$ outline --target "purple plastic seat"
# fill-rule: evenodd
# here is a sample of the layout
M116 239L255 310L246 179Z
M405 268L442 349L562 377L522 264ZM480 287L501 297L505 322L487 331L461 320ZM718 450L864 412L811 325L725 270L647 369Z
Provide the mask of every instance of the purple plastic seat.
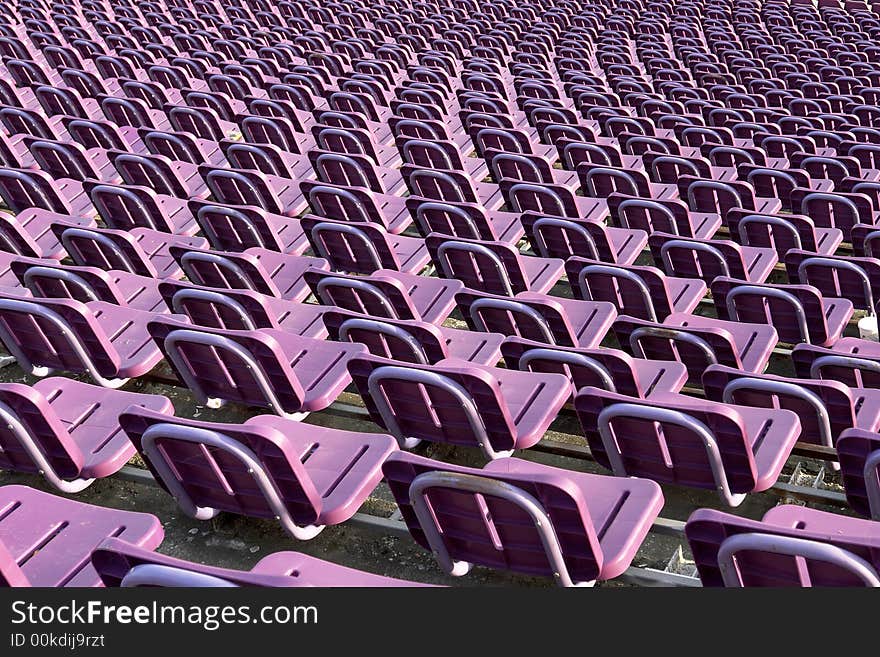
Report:
M0 197L9 209L18 214L30 208L36 208L77 217L94 217L97 213L90 199L84 192L84 184L71 179L54 180L47 172L31 169L0 168Z
M791 202L794 209L810 217L817 226L838 228L843 232L844 240L850 240L852 227L858 224L876 225L878 221L878 213L872 203L871 197L866 194L859 193L827 192L816 192L810 189L796 188L791 193Z
M160 312L165 311L158 292L158 280L153 278L121 271L107 271L95 268L60 264L55 261L46 261L33 259L17 258L11 262L11 268L23 287L27 288L37 297L74 299L86 303L92 301L102 301L119 305L139 311Z
M603 221L608 214L608 204L604 198L576 196L569 188L558 184L522 182L505 178L500 181L499 186L511 210L518 213L529 211L586 220Z
M81 182L89 178L117 184L123 180L114 168L105 151L101 149L88 149L76 142L48 140L26 136L21 140L28 148L38 168L48 173L56 180L69 179Z
M552 345L519 337L507 337L501 346L506 365L513 369L567 375L572 384L572 396L583 386L593 386L637 397L646 397L657 392L679 392L688 380L687 369L683 363L672 361L635 358L622 351L601 347L586 348Z
M331 339L364 344L372 355L399 361L432 364L447 358L455 358L483 365L495 365L500 359L500 348L505 336L496 333L478 332L437 326L420 320L404 320L388 318L377 318L339 309L332 309L322 314L322 318L329 332Z
M694 237L700 239L710 239L722 225L721 217L717 213L705 212L693 212L681 199L668 199L664 200L630 197L614 193L606 199L610 215L618 225L624 228L642 230L650 234L654 232L666 232L685 237Z
M794 344L804 342L828 347L839 339L853 314L853 303L845 298L823 297L817 288L809 285L787 284L755 284L726 277L718 277L712 282L711 291L717 314L721 319L754 323L768 323L777 329L780 341Z
M455 294L465 287L460 281L456 281L402 273L391 270L380 270L366 277L323 271L313 268L304 272L304 279L320 303L375 317L403 319L418 319L438 325L444 322L455 308Z
M424 241L439 272L443 277L461 280L467 288L510 296L523 291L546 293L557 283L563 272L564 261L556 259L523 256L514 246L501 242L489 242L480 240L456 238L431 233Z
M490 211L474 203L450 202L442 202L420 196L410 195L405 200L406 206L413 217L418 231L424 236L434 233L468 239L479 239L489 241L499 241L514 245L518 243L524 233L519 213L503 211Z
M841 433L836 445L841 468L842 481L850 507L857 512L875 521L880 520L880 440L876 428L859 427L848 429Z
M204 287L181 281L166 280L159 283L158 289L169 309L174 313L186 315L193 324L206 327L235 330L278 329L309 338L324 339L328 334L321 317L328 308L319 305L294 302L258 293L251 290L238 290Z
M173 246L182 249L206 249L209 245L205 238L180 236L141 227L125 230L104 228L72 226L65 222L50 224L51 231L67 253L77 265L93 267L105 270L116 270L153 278L179 278L183 276L183 272L168 250Z
M818 289L824 297L841 297L850 300L856 309L874 311L876 305L875 300L880 299L880 260L872 257L820 256L807 251L792 249L785 255L785 264L790 282L810 285Z
M700 240L692 238L683 238L670 233L654 232L648 240L655 263L663 269L667 275L689 278L698 278L709 284L718 276L726 276L757 283L764 283L770 275L778 261L776 250L772 248L742 246L729 240Z
M55 370L88 373L96 383L108 388L117 388L125 384L129 378L143 375L152 370L162 358L161 352L153 346L145 325L153 318L155 313L98 301L84 303L68 299L25 299L0 293L0 340L22 368L34 376L43 377Z
M60 497L24 486L8 485L0 489L0 586L25 587L95 587L101 585L101 581L89 558L93 550L107 538L117 538L148 550L156 548L162 541L164 534L160 520L151 514L110 509Z
M380 225L369 222L337 221L306 214L300 221L314 252L327 261L332 269L345 272L369 274L379 269L390 269L415 274L422 272L430 261L430 256L422 238L388 234Z
M301 553L288 551L277 552L264 557L248 571L214 567L179 559L141 548L116 538L107 538L92 551L91 562L105 587L300 587L378 588L383 587L418 587L426 585L374 574L342 566Z
M350 381L346 366L348 359L366 349L362 345L344 344L300 336L280 329L230 330L194 325L182 317L157 315L146 325L149 333L181 382L185 384L201 402L216 409L228 401L271 409L276 414L293 418L303 418L310 412L328 407L343 391Z
M291 255L302 255L309 247L309 243L303 231L299 220L270 212L255 206L235 206L200 200L190 200L188 207L205 236L215 249L229 251L243 251L252 247L259 247Z
M489 331L509 336L518 336L553 345L588 348L598 346L605 336L617 315L614 305L608 302L573 300L531 292L521 292L513 296L494 295L466 289L455 296L459 310L472 330L483 332Z
M474 180L484 180L490 173L489 166L483 158L475 157L469 157L469 144L464 148L460 149L454 142L446 140L434 140L414 139L404 136L396 138L396 143L404 161L415 166L445 170L463 171Z
M479 447L490 460L509 455L515 450L530 447L539 441L568 398L570 387L569 379L560 375L516 371L479 365L456 359L446 359L431 365L403 363L370 355L358 355L349 360L349 371L373 421L396 437L401 447L411 448L423 441L439 442Z
M299 185L312 213L320 217L342 221L370 222L377 223L391 234L400 234L413 222L407 207L405 200L397 196L375 194L368 189L335 185L310 181L302 181Z
M88 195L107 227L124 230L140 227L186 236L195 235L199 228L188 208L185 200L174 197L159 195L151 188L128 185L111 185L94 181L85 181L82 187Z
M693 310L706 293L706 284L700 280L667 276L655 267L614 265L579 257L570 257L565 264L565 270L575 298L610 302L622 313L655 321L676 312L687 313Z
M813 379L802 379L765 374L749 374L718 365L707 368L701 380L708 399L750 406L787 408L797 413L801 420L802 430L800 441L834 447L844 430L855 427L869 431L877 431L880 426L880 391L864 388L851 388L837 381Z
M522 214L521 221L528 239L539 256L546 258L559 258L566 259L572 256L580 255L605 262L626 265L633 264L647 244L648 236L644 230L608 227L601 223L563 217L557 217L527 212Z
M845 337L840 339L830 348L804 343L797 344L792 351L792 359L798 376L804 378L828 379L840 381L851 387L858 388L880 388L880 343L870 340L852 337Z
M124 466L134 454L134 450L118 429L117 416L132 404L163 413L173 413L172 403L165 396L101 390L91 385L70 379L54 377L38 381L33 387L15 383L0 384L0 410L6 427L0 435L0 470L40 473L49 483L62 492L71 493L82 491L97 478L112 475Z
M778 344L778 335L774 327L766 324L750 324L681 313L675 313L668 316L662 323L649 321L623 315L619 316L613 325L613 329L622 348L637 357L664 360L678 360L686 365L691 378L698 381L707 367L713 364L722 364L748 372L761 373L766 369L773 349Z
M272 213L291 217L295 217L305 211L309 206L300 187L292 180L249 169L235 169L215 168L204 165L197 168L199 173L208 187L213 198L223 204L255 206Z
M766 512L761 522L710 509L698 509L688 519L685 531L703 585L709 587L738 587L749 586L782 587L880 586L878 550L880 539L876 522L849 517L796 505L780 505Z
M672 200L677 199L679 195L678 187L673 184L664 184L651 182L645 172L637 170L590 163L579 163L576 169L584 191L585 195L598 198L607 198L610 194L614 193L651 199Z
M552 578L561 586L591 586L595 581L616 578L628 568L664 502L660 487L650 481L633 478L625 479L580 473L513 458L494 460L482 469L451 465L399 451L389 457L382 469L415 542L434 553L444 571L453 575L465 575L474 564Z
M405 194L406 186L401 170L376 166L370 158L365 155L336 153L313 148L307 155L319 181L325 183L367 188L378 194L397 196Z
M52 224L88 228L96 226L94 218L83 218L60 214L43 209L31 208L17 214L0 213L0 249L9 253L30 257L61 260L67 255L64 248L51 229Z
M311 268L326 269L330 267L325 259L288 255L256 247L237 253L198 249L170 247L169 251L191 282L210 287L237 289L249 289L267 295L295 301L303 301L309 296L309 289L303 277L304 272Z
M449 171L417 167L406 163L399 172L406 179L410 194L436 201L454 203L473 203L489 211L500 210L505 205L505 198L500 187L496 183L474 181L462 171Z
M298 540L310 540L326 526L338 524L351 518L382 478L381 464L396 448L393 437L381 434L353 432L299 423L293 420L271 416L254 417L241 424L210 423L171 417L139 409L131 409L120 416L120 424L161 486L174 496L185 514L206 521L221 512L278 520L286 532Z
M756 408L700 400L676 393L658 393L646 399L639 399L592 387L580 389L575 398L575 408L592 453L599 464L612 470L615 475L645 477L660 482L719 491L722 500L731 507L741 504L747 493L767 490L776 482L801 432L798 415L789 410Z
M843 241L843 233L839 228L818 227L809 216L797 214L777 214L773 215L753 213L742 209L731 209L727 216L727 223L732 236L736 236L741 244L750 246L775 248L780 259L784 258L785 253L791 249L803 249L822 255L832 255Z

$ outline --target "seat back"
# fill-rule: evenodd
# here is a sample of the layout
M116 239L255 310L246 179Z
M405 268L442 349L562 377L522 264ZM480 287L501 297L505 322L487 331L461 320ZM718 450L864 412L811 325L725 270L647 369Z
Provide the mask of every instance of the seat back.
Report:
M786 253L784 260L789 281L810 285L818 289L823 296L844 298L853 302L855 308L875 311L875 300L880 299L880 260L871 257L819 256L808 251L793 249Z
M415 541L430 551L441 545L445 553L446 567L451 569L453 562L465 562L534 575L562 577L561 570L570 582L590 582L598 577L603 564L603 557L597 534L580 493L557 469L542 473L505 473L445 464L403 452L395 452L383 464L383 473ZM561 548L560 563L550 563L541 534L545 530L557 536ZM543 527L527 512L519 498L536 500L550 521L551 527ZM413 503L431 508L433 513L419 515ZM475 517L487 518L486 522L476 524L469 520ZM510 495L501 493L501 489L514 492Z
M737 495L752 491L756 484L756 467L744 420L736 410L724 404L694 400L681 395L667 394L656 400L650 398L642 400L596 388L581 389L575 397L575 408L591 450L599 464L610 469L618 476L642 476L658 482L718 490L729 503L734 504Z
M432 234L425 238L425 243L438 270L444 277L461 280L468 288L509 296L529 289L515 248L502 242L486 242L478 240L455 239L440 235Z
M208 400L231 401L254 406L272 409L280 414L300 412L304 393L303 388L289 364L288 357L274 338L262 331L232 331L191 325L185 322L157 315L148 325L149 333L179 378L203 403ZM303 352L307 349L310 339L305 340Z
M156 155L141 155L125 152L109 151L108 156L126 184L150 188L162 195L184 198L189 197L189 192L183 185L165 157Z
M25 137L22 141L27 145L30 152L41 169L56 179L68 178L82 182L87 179L99 177L83 146L75 142L61 142Z
M522 214L520 220L531 243L540 257L565 259L579 255L592 259L612 263L616 261L617 255L610 244L604 224L568 218L545 215L540 213L527 212ZM632 240L639 240L634 230Z
M341 221L370 222L384 224L382 216L370 191L362 188L352 188L309 181L302 181L299 187L307 199L312 212L320 217Z
M411 362L421 364L432 364L448 357L446 339L438 328L432 324L416 320L399 320L388 318L375 318L344 310L333 309L323 314L322 318L328 330L331 339L359 343L365 345L370 353L376 356L402 362Z
M18 214L29 208L37 208L67 215L72 214L67 204L59 195L54 187L55 183L47 172L6 168L0 168L0 196L9 209Z
M858 513L874 520L880 520L880 440L875 432L851 428L841 434L836 444L841 470L841 476L849 506Z
M144 227L172 234L173 229L166 214L160 206L156 192L151 188L107 184L94 181L85 181L82 186L103 220L111 228L122 230L129 230L136 227Z
M149 277L156 277L156 269L137 246L126 238L125 233L111 229L78 227L63 223L52 223L51 228L67 254L73 259L76 264L85 267L94 267L104 270L118 270Z
M784 523L752 520L710 509L699 509L691 515L686 524L685 531L703 585L715 587L726 586L847 586L866 585L862 573L873 571L875 580L880 560L877 556L880 545L877 538L864 534L853 536L833 531L832 527L815 529L807 522L804 528L800 522ZM791 507L782 506L775 509L784 512Z
M214 251L206 249L196 249L171 246L168 251L175 259L190 281L199 285L224 289L245 289L276 297L280 296L280 292L267 271L261 266L256 258L247 254Z
M514 424L495 377L484 369L458 363L448 366L442 364L426 366L409 363L404 364L370 355L354 356L348 363L348 368L374 422L385 428L403 444L412 439L472 446L478 443L488 452L514 449L515 441Z
M575 298L611 302L621 313L649 320L663 319L672 312L671 303L662 272L652 267L613 265L578 257L573 257L566 260L565 270Z
M699 278L709 283L719 276L726 276L746 280L747 274L740 245L727 240L699 240L691 238L683 238L668 233L656 232L649 237L649 245L655 262L662 266L667 275L689 278Z
M862 353L862 347L856 343L848 348L841 346L835 349L829 349L805 343L796 344L792 352L792 358L797 376L803 378L828 379L841 382L852 388L880 388L880 357L869 352Z
M238 170L215 168L204 165L199 167L199 172L216 200L224 204L254 206L276 214L284 214L285 208L280 200L270 188L264 174L259 171L244 169Z
M389 246L387 234L377 225L372 223L332 221L311 215L302 217L301 225L313 249L318 256L326 259L334 270L355 273L369 274L383 268L397 270L401 266L394 252Z
M142 409L130 408L120 416L120 425L140 453L159 484L175 496L180 504L195 515L198 509L230 512L254 517L275 518L282 514L288 515L297 525L306 526L316 523L322 508L321 497L304 468L300 457L279 430L261 425L208 423L169 416ZM253 469L249 470L239 455L243 452L252 457ZM275 495L266 498L266 481Z
M312 268L304 272L304 279L313 293L323 305L336 306L354 312L376 317L408 320L413 319L421 319L408 294L405 287L400 281L377 275L365 277L348 274L332 273Z
M284 251L284 246L280 241L277 232L270 223L265 210L254 206L233 206L207 201L192 199L188 204L189 209L195 218L204 234L213 247L220 250L238 252L253 247L258 247L280 252ZM289 226L294 227L298 224L297 219L285 218Z
M807 342L822 344L829 339L824 303L819 290L809 285L786 285L752 284L725 277L717 277L710 286L717 313L720 318L750 323L769 324L775 327L782 342L794 343Z
M549 344L568 346L575 346L577 338L571 325L565 314L562 306L549 297L542 299L521 299L476 292L464 291L455 295L459 309L472 330L497 333L508 336L517 336Z

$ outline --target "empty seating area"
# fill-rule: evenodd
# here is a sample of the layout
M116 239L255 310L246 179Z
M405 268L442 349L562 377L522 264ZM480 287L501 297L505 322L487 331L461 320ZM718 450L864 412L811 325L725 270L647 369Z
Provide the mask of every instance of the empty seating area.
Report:
M0 5L0 544L0 586L299 586L378 587L485 584L512 586L880 586L880 6L859 0L418 0L13 0Z

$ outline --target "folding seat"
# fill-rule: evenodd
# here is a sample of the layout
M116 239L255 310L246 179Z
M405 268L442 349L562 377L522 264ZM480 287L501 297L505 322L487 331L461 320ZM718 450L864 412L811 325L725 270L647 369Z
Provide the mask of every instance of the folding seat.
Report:
M722 225L722 219L717 213L694 212L680 199L657 200L634 197L614 193L607 198L608 210L614 222L623 228L641 230L649 234L656 232L665 232L687 237L702 239L710 239Z
M740 181L722 182L685 175L679 179L679 194L687 199L688 206L692 211L718 214L724 222L729 211L734 208L741 208L753 211L760 214L773 214L779 212L782 208L781 200L774 198L763 198L755 196L754 189L750 184Z
M186 315L193 324L213 328L236 330L278 329L309 338L323 339L327 337L327 331L321 318L327 310L325 306L295 302L269 296L250 290L235 290L200 286L181 281L166 280L159 283L159 291L170 312Z
M404 164L400 170L411 195L441 202L458 203L469 203L480 206L490 212L500 210L506 203L501 187L492 182L475 182L462 171L447 171L417 167L409 164Z
M618 577L630 564L663 504L663 493L655 483L634 478L624 479L571 471L514 458L494 460L481 469L451 465L399 451L388 458L382 470L415 541L434 553L443 571L457 576L466 574L474 564L526 574L551 577L561 586L590 586L596 581ZM488 519L477 526L469 520L477 512Z
M106 118L120 127L147 128L166 131L173 128L168 118L164 112L151 109L141 99L121 98L103 94L99 94L96 98L100 104L101 110Z
M57 181L69 179L81 182L87 179L95 179L115 184L123 181L109 160L106 153L100 149L85 149L80 143L67 141L66 142L47 140L26 136L21 141L28 149L36 167L47 173Z
M198 231L199 227L188 209L186 201L175 197L160 195L150 188L131 185L112 185L95 181L85 181L81 186L107 227L120 230L129 230L140 227L183 236L194 236Z
M490 293L511 296L519 292L527 291L546 293L557 283L562 274L564 264L562 260L524 256L514 247L506 243L449 237L432 233L426 237L425 244L438 271L443 277L462 281L466 287Z
M375 317L398 319L415 319L439 325L445 321L455 308L455 294L465 287L460 281L448 280L402 273L390 270L380 270L366 277L322 271L317 268L305 271L304 278L320 303Z
M36 297L72 299L86 303L92 301L104 301L140 311L155 312L165 310L158 292L158 279L120 271L109 272L98 268L62 264L55 261L18 257L11 261L10 266L22 286L30 290Z
M172 246L168 251L184 272L188 280L199 285L229 289L248 289L271 296L294 301L303 301L309 296L309 289L302 274L309 268L327 269L329 265L324 259L301 256L291 256L258 247L252 247L240 253L176 247Z
M706 292L706 284L700 280L667 276L652 266L614 265L575 256L568 259L565 264L565 271L575 298L611 302L622 313L653 321L661 320L672 313L689 313L695 309Z
M343 186L364 187L378 194L396 196L403 195L406 190L406 184L400 170L378 167L366 156L354 154L343 154L313 149L308 152L308 158L320 182Z
M795 346L792 352L792 358L797 376L839 381L853 388L880 388L880 379L877 375L880 371L880 346L876 341L852 337L843 337L829 348L804 343Z
M533 292L520 292L516 295L504 296L466 289L455 295L459 310L472 330L484 332L488 331L510 336L518 336L550 344L588 348L598 346L610 328L618 313L611 303L566 299Z
M423 440L479 447L487 458L494 459L510 455L514 450L530 447L538 442L568 398L570 387L569 379L560 375L517 371L473 364L459 359L446 359L432 365L404 363L371 355L358 355L349 360L349 371L373 421L394 435L402 447L413 448Z
M500 359L500 348L505 336L496 333L480 332L436 326L420 320L404 320L388 318L378 318L340 309L330 309L322 317L332 339L347 342L362 343L373 355L398 361L432 365L449 357L482 365L495 365Z
M554 168L546 158L538 155L505 152L492 149L487 149L484 153L485 159L489 162L493 177L496 182L506 179L541 184L556 185L567 188L575 194L581 185L577 173Z
M399 167L403 161L400 153L395 147L380 145L376 143L369 132L360 128L341 128L317 124L311 127L311 132L318 148L332 152L360 154L370 158L378 167L393 168Z
M143 228L135 228L128 231L75 225L66 221L51 223L51 233L77 265L107 270L115 270L152 278L181 278L184 274L169 253L169 247L205 249L210 245L204 238L179 236Z
M132 409L120 416L120 424L162 487L172 495L187 515L205 521L223 512L258 518L276 518L287 533L299 540L307 540L317 535L325 526L338 524L351 518L382 478L381 463L395 450L394 439L384 434L360 433L304 424L288 419L269 416L254 417L241 424L222 424L167 417L153 412Z
M619 316L612 327L621 348L639 358L680 361L686 365L691 379L698 381L707 367L714 364L722 364L747 372L760 373L765 370L773 350L779 341L776 329L766 324L749 324L675 312L662 322L652 322L624 315Z
M27 587L93 587L101 585L101 580L90 560L91 552L106 539L115 537L146 550L152 550L161 543L164 534L160 520L149 514L105 508L67 499L21 485L8 485L0 488L0 508L3 512L3 518L0 522L0 586Z
M50 225L54 222L62 223L70 227L95 227L95 220L91 218L74 217L32 207L16 215L9 213L0 213L0 252L35 258L60 260L67 256L65 250L50 229Z
M103 114L97 102L91 98L84 98L74 89L43 85L36 85L32 89L34 96L39 106L47 117L52 118L59 116L68 116L91 120L99 120L103 118Z
M124 150L129 152L138 153L145 151L146 149L136 130L129 127L118 127L114 123L106 121L92 121L71 117L61 117L61 121L71 139L81 144L88 149L96 148Z
M72 179L53 180L49 174L43 171L7 168L0 168L0 197L8 208L17 215L30 208L36 208L77 217L94 217L96 213L95 208L87 195L83 193L84 185Z
M743 246L729 240L699 240L692 238L683 238L670 233L656 232L651 234L648 241L655 264L663 269L667 275L689 278L698 278L709 284L718 276L727 276L750 282L763 283L769 277L778 261L775 248Z
M642 171L625 169L616 167L602 166L590 163L582 163L577 165L577 172L582 184L585 195L600 198L607 198L610 194L615 193L644 198L667 200L678 198L679 191L677 186L650 182L646 174Z
M0 296L0 341L23 369L34 376L43 377L56 370L88 374L96 383L107 388L119 388L130 378L140 376L152 370L161 360L161 352L152 346L146 327L147 322L156 314L101 301L81 302L68 299L27 299L3 292Z
M800 188L795 188L790 196L793 208L813 219L817 226L838 228L842 231L845 241L850 239L852 229L855 224L861 223L873 226L878 222L878 213L875 209L869 196L858 193L822 193Z
M141 548L119 539L107 538L91 552L91 563L105 587L205 587L228 586L267 587L415 587L424 585L374 574L342 566L301 553L286 551L273 553L263 558L247 571L208 566L176 558Z
M391 269L416 274L424 270L431 260L422 238L391 235L374 223L331 220L306 214L301 220L301 225L307 236L314 252L327 261L332 269L345 272L369 274L379 269Z
M173 413L172 403L164 396L117 391L101 391L88 384L65 378L42 379L31 387L16 383L0 384L0 406L8 429L0 438L3 448L0 466L3 470L41 474L53 486L63 492L72 493L81 491L98 478L114 474L133 457L134 449L119 430L117 415L130 406L136 405L162 413Z
M875 521L880 519L880 474L880 443L876 429L863 425L855 428L849 428L841 433L836 445L841 468L841 477L848 503L854 511Z
M803 249L821 255L832 255L843 241L843 233L840 229L831 227L817 227L809 216L801 214L760 214L740 209L732 209L727 216L727 222L732 235L738 237L741 244L756 247L773 247L781 259L790 249Z
M387 122L393 133L395 143L402 139L423 139L429 141L439 141L452 142L459 151L472 148L470 137L466 132L454 129L454 120L449 121L433 119L427 117L413 118L402 116L390 116Z
M748 493L765 491L775 484L801 432L799 416L790 410L757 408L700 400L677 393L657 393L643 400L597 388L585 387L575 395L575 409L591 451L598 463L622 477L644 477L659 482L718 491L720 497L727 505L736 506L742 503Z
M792 249L786 255L784 259L789 282L815 286L824 297L841 297L850 300L856 309L874 312L876 299L880 298L880 260L872 257L831 256L821 256L802 250Z
M182 318L155 315L146 327L181 382L189 388L199 401L215 409L228 401L267 408L282 416L301 418L315 410L320 410L332 404L350 382L345 363L351 356L364 350L363 345L346 345L305 337L279 329L227 330L194 325Z
M796 505L780 505L766 512L760 522L710 509L697 509L688 519L685 530L702 584L707 587L782 586L806 587L880 586L877 555L880 544L876 523Z
M512 127L508 128L493 127L471 124L468 132L475 147L478 156L483 157L488 148L498 151L538 155L548 160L551 164L555 163L558 157L558 152L555 146L542 144L536 140L532 140L526 131Z
M679 392L688 380L687 368L680 362L635 358L620 350L603 347L579 347L563 346L511 335L500 346L507 367L527 371L565 374L572 383L571 395L584 386L594 386L638 397L645 397L657 392Z
M416 228L423 237L433 233L456 237L504 242L514 245L518 243L525 233L518 212L490 211L475 203L439 201L416 195L409 195L405 200L406 207L414 219Z
M851 387L837 381L742 373L729 367L712 366L703 374L703 386L709 399L755 406L777 405L781 408L787 408L797 413L801 419L802 429L801 441L833 447L846 429L854 427L875 432L880 424L880 397L875 389Z
M568 218L544 215L540 213L527 212L522 214L521 221L527 238L538 255L545 258L559 258L566 259L576 254L609 263L632 264L647 244L648 235L644 230L608 227L601 223Z
M402 197L375 194L368 189L308 181L301 181L299 187L306 202L306 208L319 217L342 221L372 222L378 224L391 234L401 234L413 221Z
M540 183L527 183L509 179L502 179L499 185L510 209L518 213L530 211L595 221L603 221L608 214L608 203L603 198L577 196L567 187L554 184Z
M264 209L253 206L228 205L202 200L194 199L189 202L188 206L202 232L215 249L229 251L243 251L254 246L291 255L301 255L309 248L309 244L300 224L299 220L268 212Z
M794 344L804 342L828 347L840 338L853 313L853 304L850 300L833 297L823 297L818 289L810 285L786 284L755 284L726 277L717 277L710 287L718 318L754 323L765 323L773 325L778 331L780 341Z
M482 158L469 156L470 146L465 146L460 149L452 141L437 140L414 139L404 136L396 139L396 144L400 152L403 162L425 168L462 171L477 181L482 180L490 174L489 164Z
M308 209L308 205L298 185L292 180L249 169L230 169L218 168L200 165L198 171L211 193L213 199L225 204L255 206L272 213L291 217L295 217Z
M200 175L198 166L187 162L173 161L163 155L147 154L135 154L114 150L109 150L107 156L126 184L153 189L157 194L185 199L192 198L206 198L209 193L208 188Z

